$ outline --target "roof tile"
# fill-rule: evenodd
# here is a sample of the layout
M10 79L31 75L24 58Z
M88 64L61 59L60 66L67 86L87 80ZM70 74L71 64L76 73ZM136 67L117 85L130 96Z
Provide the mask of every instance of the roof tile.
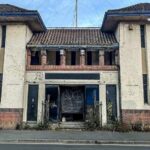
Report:
M96 45L101 46L101 45L105 46L115 44L113 43L117 43L117 41L113 33L105 33L100 30L100 28L57 28L53 29L48 29L46 32L42 33L35 33L32 37L28 45L65 45Z

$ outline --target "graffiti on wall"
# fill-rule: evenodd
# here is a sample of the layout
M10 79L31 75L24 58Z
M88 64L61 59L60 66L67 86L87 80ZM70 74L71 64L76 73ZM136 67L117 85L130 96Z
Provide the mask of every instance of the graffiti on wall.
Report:
M61 99L62 113L81 113L83 112L84 104L84 93L82 88L76 87L63 87L62 90L61 95Z

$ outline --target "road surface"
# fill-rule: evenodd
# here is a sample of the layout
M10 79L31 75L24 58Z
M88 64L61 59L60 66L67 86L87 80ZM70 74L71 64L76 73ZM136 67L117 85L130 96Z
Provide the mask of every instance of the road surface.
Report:
M113 145L61 145L49 144L51 145L47 144L0 144L0 150L149 150L150 148L150 146L141 146L143 145L139 146L134 145L130 146L116 145L111 146Z

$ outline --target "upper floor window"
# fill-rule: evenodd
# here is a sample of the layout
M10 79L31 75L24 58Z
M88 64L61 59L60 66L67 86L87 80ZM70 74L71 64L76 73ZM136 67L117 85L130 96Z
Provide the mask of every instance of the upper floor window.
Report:
M47 50L47 65L60 65L60 51L54 50Z
M86 60L87 65L92 65L92 51L87 51L87 62Z
M104 53L105 66L106 65L115 65L115 51L111 51L109 52L110 51Z
M145 48L145 25L140 25L140 29L141 39L141 47L144 48Z
M87 51L86 54L86 65L99 65L99 51Z
M80 63L80 53L77 49L76 51L66 51L66 65L74 65L72 66L76 65L79 65Z
M31 65L40 65L40 52L38 51L32 51L31 54Z
M5 48L6 35L6 25L3 25L2 28L2 33L1 46L3 48Z

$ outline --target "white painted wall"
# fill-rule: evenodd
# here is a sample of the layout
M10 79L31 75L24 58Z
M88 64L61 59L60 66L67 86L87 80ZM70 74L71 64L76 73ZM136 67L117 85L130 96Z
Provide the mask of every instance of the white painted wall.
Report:
M4 59L3 78L2 97L0 105L0 108L23 108L24 85L25 77L26 49L26 45L27 43L30 39L32 35L32 33L29 28L25 25L7 25L6 38L5 54Z
M122 109L147 109L148 107L144 105L143 88L143 80L142 61L142 52L141 48L140 31L140 25L138 24L133 24L133 30L129 30L128 27L129 23L120 23L118 27L116 35L120 37L117 37L118 40L120 45L119 53L120 61L120 69L121 89L121 105Z

